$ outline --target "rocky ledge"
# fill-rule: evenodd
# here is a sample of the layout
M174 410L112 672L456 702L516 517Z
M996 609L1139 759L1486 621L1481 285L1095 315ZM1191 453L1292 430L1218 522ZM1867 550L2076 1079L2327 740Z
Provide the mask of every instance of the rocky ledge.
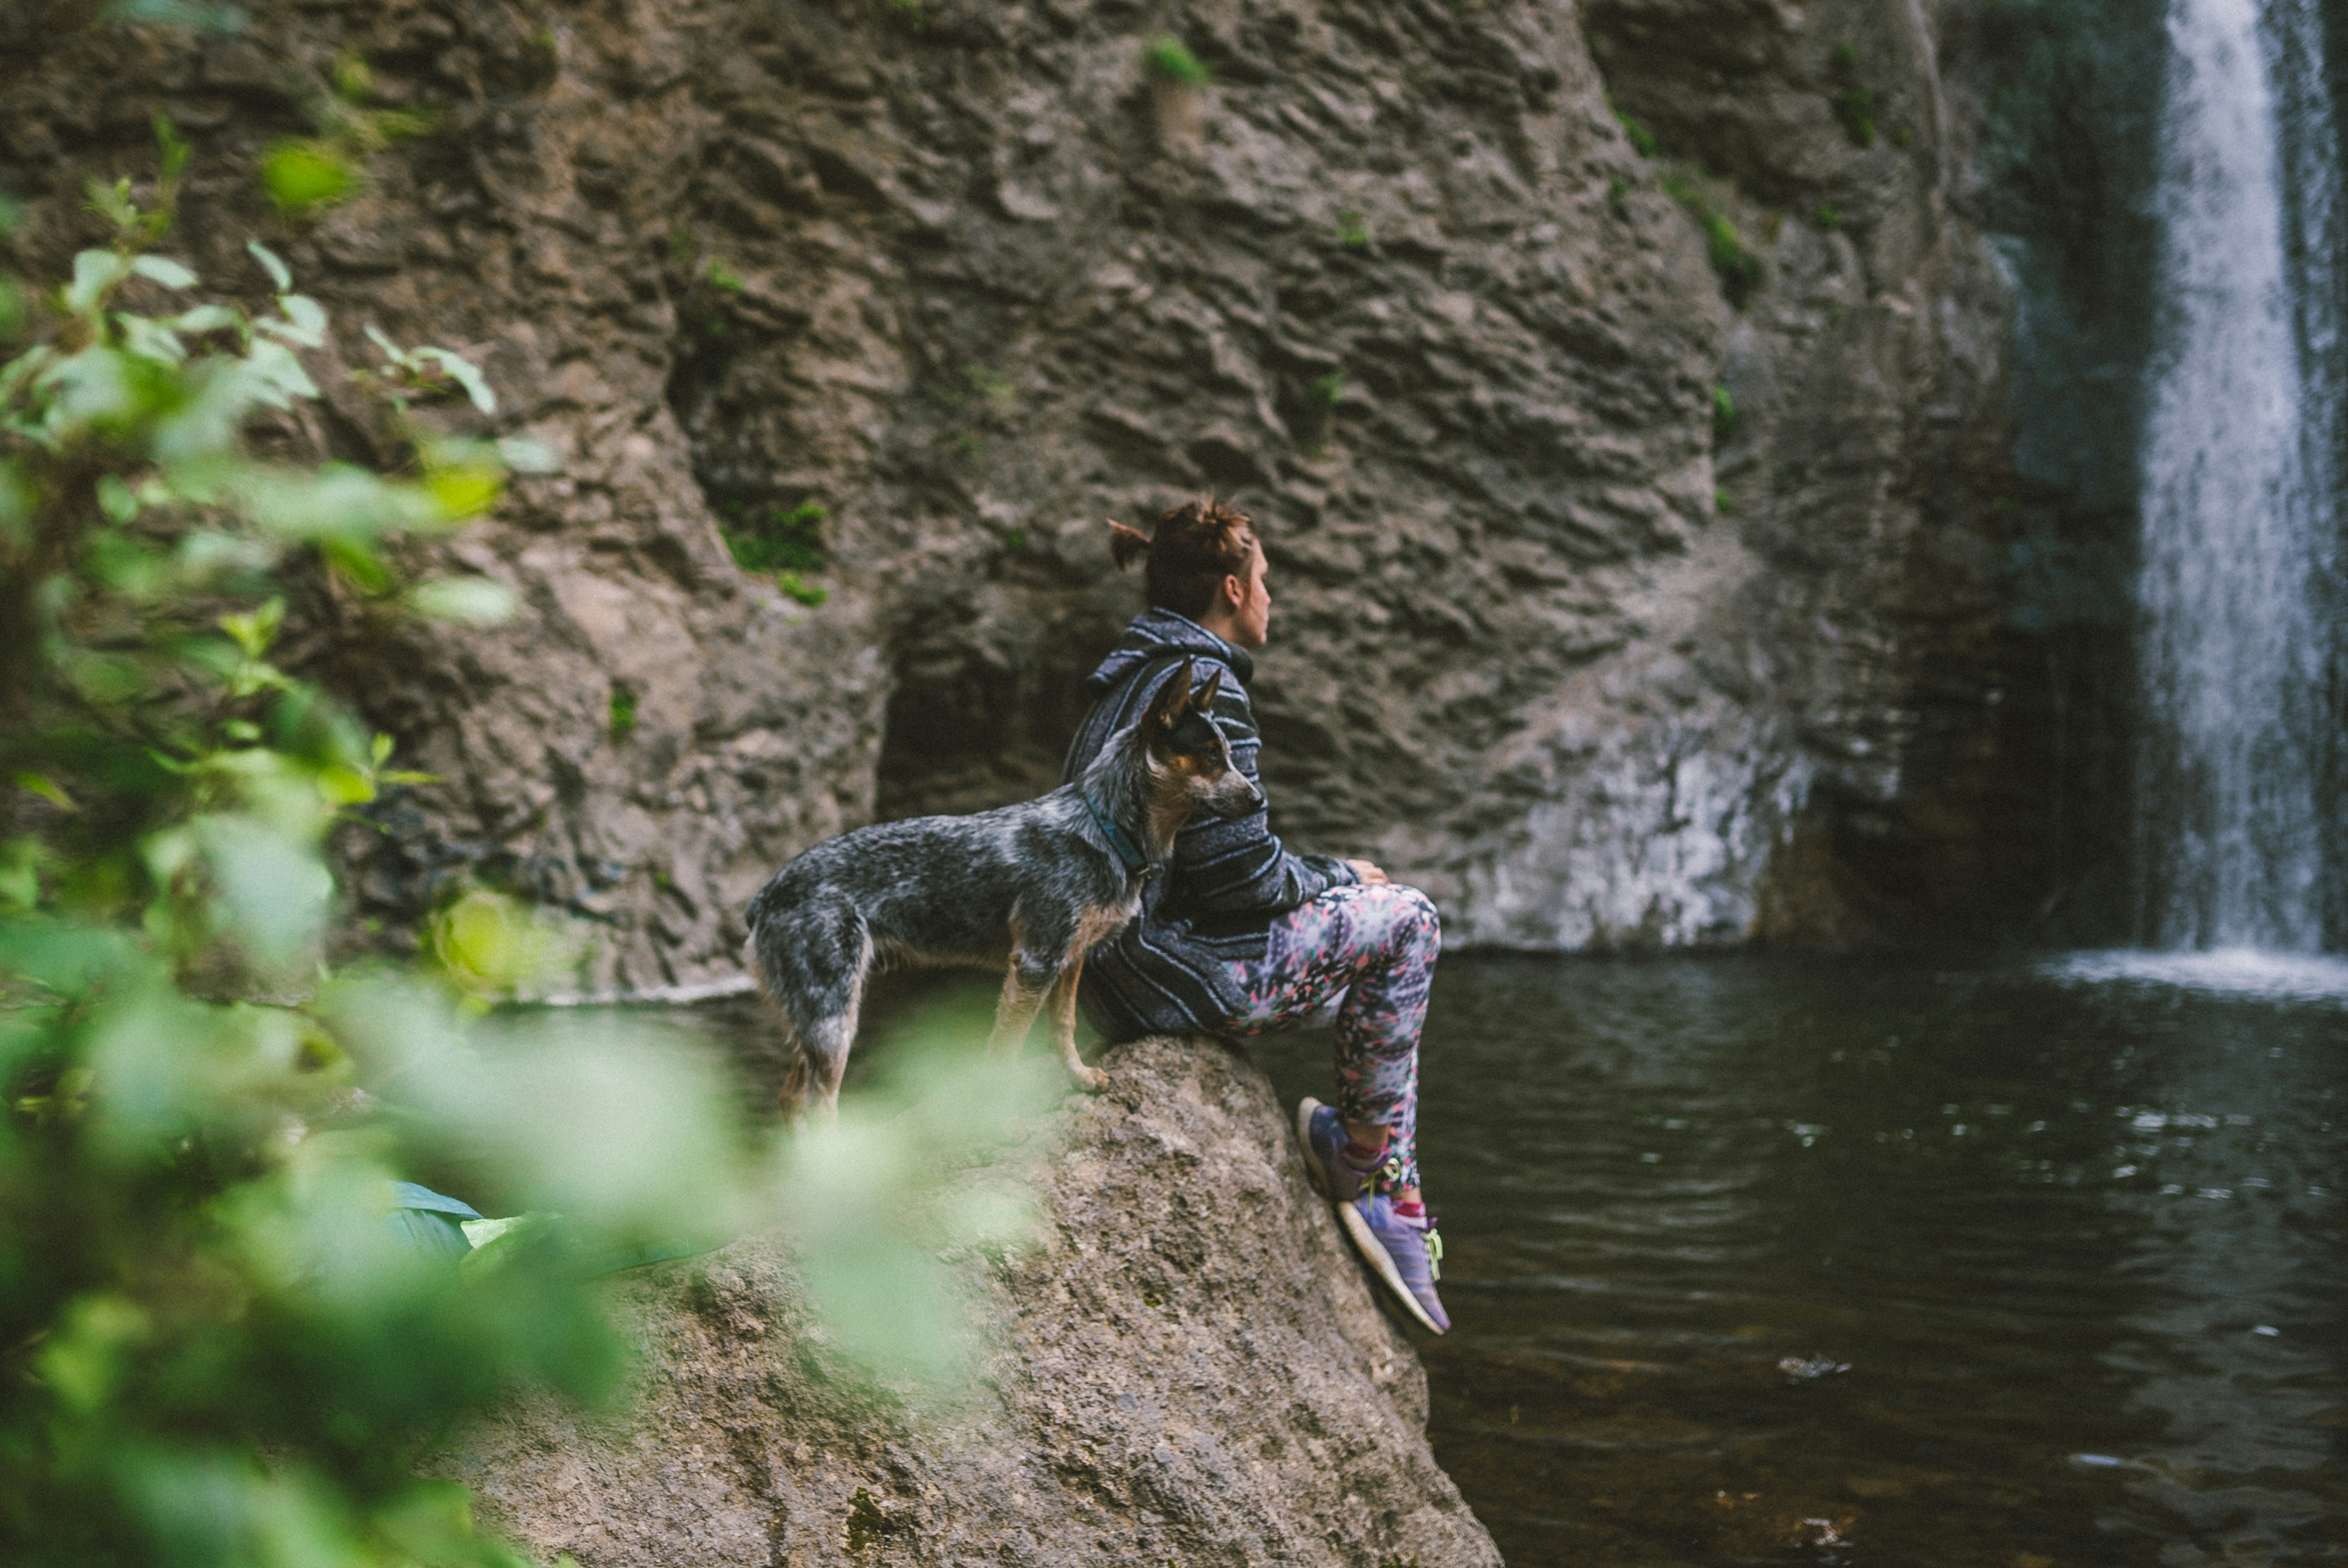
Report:
M521 1406L469 1436L447 1468L481 1495L488 1517L545 1558L567 1551L585 1568L623 1565L1014 1563L1038 1564L1498 1564L1499 1555L1426 1444L1426 1378L1407 1338L1381 1311L1324 1204L1313 1196L1268 1079L1248 1059L1209 1039L1148 1039L1109 1052L1110 1089L1059 1110L1059 1150L1036 1181L1045 1217L1039 1245L972 1274L973 1292L990 1320L980 1401L950 1416L925 1415L827 1376L783 1247L763 1238L615 1282L615 1307L636 1325L642 1360L638 1398L624 1415L592 1417L549 1401Z

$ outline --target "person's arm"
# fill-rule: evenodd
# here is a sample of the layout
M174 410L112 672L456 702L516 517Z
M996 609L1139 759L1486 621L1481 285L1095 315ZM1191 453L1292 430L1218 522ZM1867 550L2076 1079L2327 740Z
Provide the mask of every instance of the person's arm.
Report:
M1331 887L1363 880L1349 862L1333 856L1297 854L1288 851L1270 828L1268 806L1239 819L1194 819L1177 837L1175 853L1181 903L1196 912L1210 913L1282 913L1310 901ZM1257 759L1261 743L1247 695L1227 669L1210 714L1228 741L1234 765L1262 789Z

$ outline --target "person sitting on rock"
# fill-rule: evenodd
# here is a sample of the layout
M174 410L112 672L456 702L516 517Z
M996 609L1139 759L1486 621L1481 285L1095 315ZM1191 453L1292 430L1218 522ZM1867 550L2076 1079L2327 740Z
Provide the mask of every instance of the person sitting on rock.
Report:
M1422 1198L1415 1146L1418 1045L1441 929L1432 902L1368 862L1286 851L1262 808L1237 820L1195 820L1179 832L1166 872L1146 886L1140 915L1087 956L1079 994L1086 1014L1111 1041L1189 1031L1241 1037L1335 1023L1339 1089L1335 1109L1307 1098L1297 1115L1308 1164L1365 1261L1416 1320L1438 1334L1449 1325L1435 1288L1441 1245ZM1222 667L1210 715L1227 737L1233 763L1259 786L1259 735L1245 689L1270 623L1265 557L1250 516L1209 499L1167 510L1150 535L1112 521L1112 555L1120 569L1143 557L1148 605L1086 683L1094 702L1071 745L1062 778L1076 780L1110 737L1139 716L1186 658L1198 683Z

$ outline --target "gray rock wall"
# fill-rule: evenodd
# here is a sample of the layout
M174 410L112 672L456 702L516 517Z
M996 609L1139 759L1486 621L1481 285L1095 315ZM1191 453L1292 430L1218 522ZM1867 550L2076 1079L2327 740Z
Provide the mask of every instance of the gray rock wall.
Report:
M1045 1243L972 1276L988 1350L977 1404L931 1415L841 1381L795 1300L788 1254L759 1240L615 1281L613 1305L634 1323L644 1356L633 1408L599 1419L549 1402L521 1408L469 1435L436 1468L474 1488L488 1517L544 1559L568 1551L583 1568L695 1568L711 1563L1152 1563L1313 1568L1392 1563L1498 1568L1499 1555L1427 1449L1425 1374L1407 1340L1378 1309L1325 1204L1314 1199L1269 1084L1259 1070L1215 1042L1148 1040L1110 1052L1106 1094L1074 1097L1054 1131L1064 1142L1044 1171Z
M53 263L77 242L82 175L149 169L147 116L166 107L198 147L181 252L223 278L260 229L330 306L353 364L364 325L477 352L505 401L501 419L565 455L450 552L520 591L523 615L495 632L383 628L323 586L304 613L314 662L448 784L407 793L348 845L363 915L396 933L450 887L479 880L528 893L573 929L584 990L723 984L738 975L741 904L774 866L812 840L873 816L998 804L1050 783L1086 669L1139 601L1108 566L1102 526L1213 488L1262 518L1274 569L1275 630L1256 695L1282 829L1304 846L1374 855L1438 898L1451 940L1547 948L1855 939L1946 923L1969 913L1991 750L1989 494L2003 472L2001 289L1979 237L1952 203L1968 160L1964 109L1943 99L1933 4L1746 0L1200 0L1191 5L992 0L270 1L234 39L116 28L38 41L0 73L0 184L31 201L19 252ZM314 223L283 224L256 205L251 160L322 99L338 52L370 63L373 102L436 109L440 129L376 158L368 192ZM728 559L717 521L821 506L827 602L805 605ZM1173 33L1212 69L1206 89L1152 88L1144 41ZM1835 108L1857 86L1871 95L1876 130L1863 147ZM318 437L364 448L355 418ZM1656 139L1643 157L1614 109Z

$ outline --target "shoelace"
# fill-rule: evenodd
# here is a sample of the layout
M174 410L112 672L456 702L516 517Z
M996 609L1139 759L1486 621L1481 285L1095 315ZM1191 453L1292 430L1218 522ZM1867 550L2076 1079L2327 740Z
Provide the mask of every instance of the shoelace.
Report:
M1430 1281L1439 1281L1443 1245L1435 1214L1427 1212L1422 1229L1430 1267ZM1390 1151L1377 1171L1377 1175L1389 1191L1400 1183L1402 1168L1398 1151Z

